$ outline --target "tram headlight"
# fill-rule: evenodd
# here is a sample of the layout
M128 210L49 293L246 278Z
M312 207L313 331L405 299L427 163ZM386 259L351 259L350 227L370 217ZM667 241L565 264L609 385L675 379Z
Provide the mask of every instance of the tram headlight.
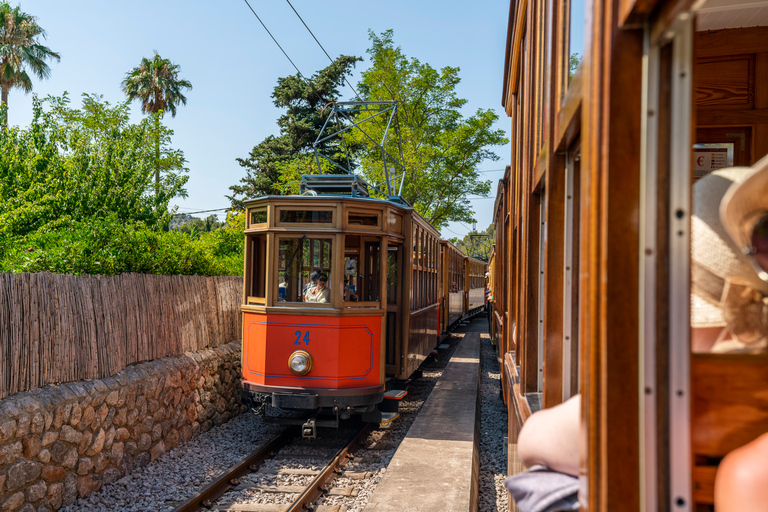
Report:
M306 350L299 350L291 354L288 361L291 372L298 376L302 376L307 374L313 369L313 358Z

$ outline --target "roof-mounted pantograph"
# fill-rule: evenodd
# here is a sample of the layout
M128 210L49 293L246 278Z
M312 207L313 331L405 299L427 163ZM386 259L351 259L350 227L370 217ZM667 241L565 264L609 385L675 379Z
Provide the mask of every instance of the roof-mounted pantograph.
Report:
M366 139L375 145L381 153L385 182L381 184L371 186L375 191L392 199L400 199L406 174L406 170L402 162L403 156L398 117L398 101L349 101L331 103L324 108L330 108L330 112L313 146L319 173L323 172L321 159L328 161L331 165L350 175L354 175L352 168L352 161L343 134L348 131L356 129L362 133ZM346 158L346 167L338 162L321 153L318 149L319 145L337 136L341 138ZM386 126L380 141L372 136L368 127L372 125L375 118L378 122L382 118L386 120ZM398 158L392 155L386 148L396 142ZM361 119L355 119L357 115L362 118L361 114L368 116ZM385 191L380 188L383 184L387 185ZM389 132L394 131L394 136ZM391 141L393 136L396 141Z

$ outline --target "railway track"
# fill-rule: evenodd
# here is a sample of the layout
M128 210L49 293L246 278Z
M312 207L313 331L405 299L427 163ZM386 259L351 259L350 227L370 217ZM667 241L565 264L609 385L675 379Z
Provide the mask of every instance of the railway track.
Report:
M318 512L343 512L343 505L318 506L317 501L329 494L353 496L355 491L350 488L334 488L331 483L339 475L354 479L365 478L366 474L345 473L342 468L350 460L361 443L372 429L372 425L366 424L353 430L346 443L336 442L331 445L321 445L314 443L313 450L321 453L303 454L291 453L291 446L308 442L301 437L300 430L296 427L287 428L259 449L249 454L187 500L177 505L172 512L195 512L211 510L249 512L294 512L310 510ZM265 480L277 483L287 478L292 485L267 485L259 482ZM318 463L313 461L323 458L328 461L322 468L317 469ZM269 495L269 503L260 502L260 496ZM296 480L308 482L296 486ZM274 467L268 467L271 460Z

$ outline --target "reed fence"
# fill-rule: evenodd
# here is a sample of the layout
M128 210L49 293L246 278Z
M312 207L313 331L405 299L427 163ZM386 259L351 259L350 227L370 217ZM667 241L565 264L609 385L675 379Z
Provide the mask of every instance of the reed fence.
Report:
M241 337L241 317L239 311L242 289L242 277L165 276L134 274L115 276L76 276L45 273L33 274L16 274L0 273L0 397L54 383L109 376L134 363L225 344Z

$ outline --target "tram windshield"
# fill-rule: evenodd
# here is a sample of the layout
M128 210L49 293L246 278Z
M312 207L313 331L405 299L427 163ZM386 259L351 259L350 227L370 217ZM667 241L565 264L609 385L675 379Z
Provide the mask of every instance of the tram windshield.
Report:
M306 302L322 304L331 302L332 268L332 238L327 238L303 236L304 237L279 237L278 272L277 281L279 302Z

